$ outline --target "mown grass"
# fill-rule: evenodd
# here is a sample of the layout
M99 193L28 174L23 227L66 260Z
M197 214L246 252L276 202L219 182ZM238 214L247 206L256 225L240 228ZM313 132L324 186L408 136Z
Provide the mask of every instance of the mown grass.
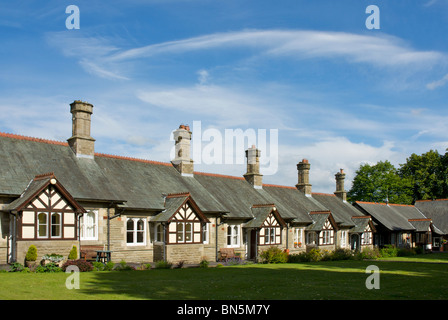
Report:
M334 261L314 263L286 264L259 264L214 268L189 268L168 270L158 269L139 271L88 272L80 274L80 289L67 289L65 285L68 274L62 273L47 274L25 273L0 273L0 299L88 300L97 299L117 300L140 299L163 300L264 300L309 300L313 299L376 300L414 299L425 300L446 299L448 295L448 263L427 263L427 261L448 262L447 254L439 256L433 255L426 255L419 260L418 257L402 257L402 261L410 258L411 262L381 261ZM380 270L380 289L367 290L365 284L368 275L365 271L368 265L376 265Z

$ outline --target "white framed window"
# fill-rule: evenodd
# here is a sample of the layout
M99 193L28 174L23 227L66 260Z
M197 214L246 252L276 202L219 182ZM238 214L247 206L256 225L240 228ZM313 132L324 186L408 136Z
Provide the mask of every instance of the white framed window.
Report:
M301 247L304 243L303 239L303 235L304 229L302 228L295 228L294 233L294 247Z
M316 245L316 240L317 236L315 232L308 232L306 235L306 244L309 245Z
M185 225L185 242L192 242L193 240L193 234L192 236L193 231L193 227L192 223L186 222Z
M321 243L323 245L327 245L332 244L332 230L324 230L323 232L322 230L322 234Z
M227 230L227 247L239 247L240 245L240 225L228 225Z
M347 247L348 243L347 241L348 237L348 232L346 230L342 230L344 231L341 231L341 238L340 247L343 248Z
M40 212L42 213L38 213L38 230L37 237L40 238L48 238L48 213L44 212Z
M368 245L372 243L372 241L371 232L364 232L363 234L362 232L361 239L361 245Z
M98 240L98 210L91 210L86 213L84 213L80 219L80 234L81 240Z
M209 223L204 223L202 227L203 237L203 242L204 244L208 244L209 242Z
M60 238L62 237L61 230L62 221L61 218L61 213L53 213L55 212L51 213L51 237L54 238Z
M146 219L140 218L128 218L126 222L127 233L126 238L127 245L146 245Z

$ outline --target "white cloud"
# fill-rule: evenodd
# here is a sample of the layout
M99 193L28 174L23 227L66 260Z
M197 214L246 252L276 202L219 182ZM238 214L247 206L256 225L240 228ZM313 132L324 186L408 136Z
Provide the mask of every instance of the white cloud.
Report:
M405 66L427 64L431 64L446 58L444 54L434 51L419 51L411 48L399 38L385 35L364 35L342 32L334 32L291 30L245 30L243 31L212 34L174 41L170 41L127 50L112 54L109 58L110 61L123 61L133 59L140 59L162 54L178 54L193 51L235 47L258 48L260 52L272 56L288 56L298 58L326 58L345 57L348 61L369 63L380 66Z
M428 83L426 87L431 90L433 90L439 87L441 87L445 85L448 81L448 75L447 73L444 77L439 80Z

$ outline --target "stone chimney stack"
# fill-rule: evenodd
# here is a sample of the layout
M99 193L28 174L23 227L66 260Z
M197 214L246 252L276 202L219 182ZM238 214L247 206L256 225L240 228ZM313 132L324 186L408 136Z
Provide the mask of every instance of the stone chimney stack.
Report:
M246 151L247 165L247 171L245 175L244 173L244 177L254 188L261 189L262 187L262 174L260 174L260 166L259 159L261 155L261 151L259 150L254 145Z
M91 116L93 112L93 105L89 103L77 100L70 104L71 108L70 111L72 114L72 136L67 140L69 145L77 157L89 158L94 159L94 144L95 140L91 136Z
M340 169L340 173L339 171L336 175L335 173L336 183L336 190L334 193L335 195L344 201L346 201L347 191L346 193L344 185L345 175L343 169Z
M298 184L296 184L297 189L300 191L304 192L306 196L312 196L312 186L309 182L309 178L310 164L308 160L307 159L303 159L302 161L297 164L298 176Z
M175 158L171 161L175 168L184 176L193 176L194 168L193 161L190 156L190 145L192 133L189 126L180 125L178 129L173 132L173 136L175 141Z

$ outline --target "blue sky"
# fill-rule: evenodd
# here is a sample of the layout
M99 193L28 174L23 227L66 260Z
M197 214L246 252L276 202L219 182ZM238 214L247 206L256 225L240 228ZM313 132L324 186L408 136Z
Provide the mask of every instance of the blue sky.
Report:
M201 134L211 129L224 135L226 129L278 130L278 171L264 176L264 183L294 185L297 181L296 164L305 157L311 162L311 182L315 192L334 192L334 174L342 167L347 174L347 190L360 163L389 160L397 166L413 153L421 154L431 149L444 153L448 145L448 0L347 1L184 0L76 1L2 1L0 5L0 93L0 131L64 141L71 136L70 102L79 99L93 103L92 134L97 152L135 157L168 162L173 144L169 134L180 125L201 121ZM195 170L241 176L245 171L245 164L202 164L195 165ZM69 14L64 12L68 5L77 5L80 11L80 29L67 30L65 22ZM368 5L377 5L380 11L380 29L367 30L365 22L369 15L365 12ZM268 156L270 148L261 152Z

